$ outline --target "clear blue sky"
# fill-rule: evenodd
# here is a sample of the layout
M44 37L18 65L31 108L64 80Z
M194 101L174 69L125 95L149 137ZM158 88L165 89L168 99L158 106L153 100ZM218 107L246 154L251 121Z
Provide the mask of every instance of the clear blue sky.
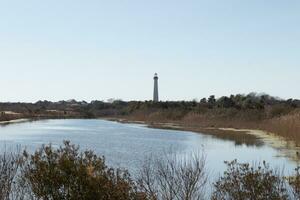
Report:
M214 94L218 96L240 93L263 92L284 98L300 98L300 0L198 0L111 0L107 1L95 0L53 0L49 1L33 0L0 0L0 101L25 101L74 99L90 101L94 99L105 100L109 98L120 98L124 100L144 100L152 98L153 82L153 74L157 72L160 78L159 82L160 96L162 100L189 100Z

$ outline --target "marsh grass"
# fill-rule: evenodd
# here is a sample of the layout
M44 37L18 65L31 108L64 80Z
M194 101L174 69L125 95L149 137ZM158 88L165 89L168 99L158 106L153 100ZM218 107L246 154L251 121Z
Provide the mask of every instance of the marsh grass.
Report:
M168 116L177 112L173 111L159 111L152 113L144 114L146 113L140 112L134 113L128 116L124 116L127 120L138 121L144 121L149 124L151 124L151 127L193 131L212 135L218 138L233 141L238 145L241 144L260 146L262 143L258 141L256 136L249 134L243 131L218 130L221 128L252 129L266 131L282 137L289 141L294 141L299 147L300 143L300 109L295 109L292 111L281 111L285 108L277 107L269 110L267 109L263 111L253 110L239 110L230 108L226 109L212 109L201 112L197 112L191 111L187 113L179 112L172 117ZM175 126L167 126L163 124L172 124Z
M261 129L268 131L293 141L298 145L300 145L300 110L297 110L297 111L289 113L289 114L274 118L264 121L261 125Z

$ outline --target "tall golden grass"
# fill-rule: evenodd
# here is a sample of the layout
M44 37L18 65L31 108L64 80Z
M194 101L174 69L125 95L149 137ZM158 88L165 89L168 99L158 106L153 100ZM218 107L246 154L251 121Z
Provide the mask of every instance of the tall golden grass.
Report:
M260 124L261 129L262 129L267 131L278 135L288 139L289 140L295 141L299 146L300 142L300 109L298 109L288 114L274 118L266 120Z
M166 111L168 112L160 111L146 113L144 112L137 112L125 118L131 120L151 122L158 122L162 123L167 122L172 122L180 125L187 128L187 130L203 130L203 128L226 128L249 129L257 129L273 133L273 134L281 136L287 139L295 142L300 145L300 109L295 109L294 111L277 116L273 117L263 112L251 111L238 111L230 109L225 110L200 113L193 112L183 113L174 111Z

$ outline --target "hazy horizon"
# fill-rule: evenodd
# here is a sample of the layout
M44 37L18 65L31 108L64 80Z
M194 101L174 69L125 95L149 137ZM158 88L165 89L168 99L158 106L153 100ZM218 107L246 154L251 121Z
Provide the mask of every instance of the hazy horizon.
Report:
M109 103L111 103L115 101L123 101L127 102L134 101L153 101L153 99L149 99L143 100L135 99L125 100L121 98L117 98L99 99L94 99L90 100L74 98L69 98L71 99L62 99L54 100L44 99L40 99L36 101L0 101L0 103L36 103L40 101L60 102L61 101L72 101L74 100L78 102L81 102L86 101L84 102L90 103L93 101L101 101ZM258 95L256 96L268 95L275 98L275 99L282 100L294 99L295 100L300 100L300 99L294 98L284 98L277 96L271 95L263 92L261 93L252 92L248 93L243 93L231 94L219 96L212 94L208 96L198 97L200 98L186 99L175 99L161 100L161 99L158 101L164 102L179 101L177 102L184 101L195 101L200 102L200 100L204 98L208 99L211 95L215 96L216 99L218 99L225 96L229 97L232 95L245 95L245 96L253 94Z
M209 1L196 0L184 1L137 1L101 1L91 0L85 1L73 0L57 1L17 0L0 2L0 68L1 72L0 85L0 102L35 102L39 100L55 101L72 99L89 101L94 100L105 100L112 98L126 100L151 100L153 93L153 76L157 71L159 78L159 92L161 100L190 100L214 95L218 97L232 94L265 93L285 99L292 98L300 99L299 87L300 77L300 25L300 1L292 0L288 1L270 0L236 1L238 0L220 1L215 0Z

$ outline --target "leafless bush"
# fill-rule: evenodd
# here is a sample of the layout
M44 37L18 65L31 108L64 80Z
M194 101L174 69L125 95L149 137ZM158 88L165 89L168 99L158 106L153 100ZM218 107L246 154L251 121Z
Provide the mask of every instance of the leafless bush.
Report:
M181 158L177 155L173 156L168 156L166 155L162 158L157 159L151 156L144 164L140 172L138 178L138 184L141 191L147 194L148 197L153 200L197 200L204 199L204 195L203 190L207 182L207 175L205 171L205 160L204 156L199 156L199 154L194 154L188 158Z
M18 148L16 151L8 152L5 150L0 156L0 199L3 200L13 199L17 199L17 192L18 186L17 181L17 177L20 167L22 164L22 156Z
M295 170L295 174L292 176L288 178L288 182L290 186L291 191L291 195L292 194L294 199L300 199L300 167L297 167Z

